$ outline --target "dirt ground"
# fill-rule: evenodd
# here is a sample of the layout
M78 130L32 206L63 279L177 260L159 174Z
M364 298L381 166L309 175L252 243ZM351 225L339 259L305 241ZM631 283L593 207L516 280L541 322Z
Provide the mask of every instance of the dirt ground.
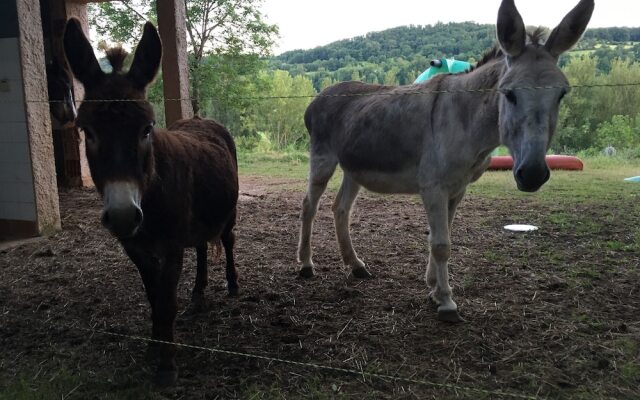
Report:
M317 276L310 280L298 279L295 255L302 191L286 189L286 183L249 179L243 183L238 222L237 261L242 280L239 298L227 298L221 261L211 267L206 310L198 314L187 313L195 271L195 252L188 251L179 290L180 308L175 337L182 343L326 366L397 376L417 381L387 379L188 348L178 349L179 382L175 388L158 391L148 384L153 372L145 360L145 341L107 335L91 329L147 338L150 334L150 312L137 271L116 242L99 224L100 202L93 189L61 192L63 230L53 237L0 252L0 389L22 382L35 390L67 373L74 384L63 392L64 398L137 398L142 393L150 398L195 399L240 398L512 398L494 391L552 398L640 398L640 255L637 250L602 246L606 240L627 243L637 228L637 219L624 218L635 209L621 207L608 211L577 207L565 211L571 216L611 221L594 232L550 223L554 210L522 202L466 197L454 223L451 273L454 296L467 323L452 325L438 321L423 278L428 254L426 217L418 201L409 197L385 197L363 193L358 199L352 220L354 246L376 277L365 281L352 280L339 258L330 206L334 194L324 196L315 226L313 243ZM523 236L501 230L516 215L545 228Z

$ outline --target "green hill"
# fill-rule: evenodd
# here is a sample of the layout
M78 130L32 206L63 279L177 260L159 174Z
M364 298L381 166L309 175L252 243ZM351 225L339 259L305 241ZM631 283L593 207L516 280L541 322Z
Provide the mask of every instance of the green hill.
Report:
M403 26L335 42L327 45L307 50L296 50L287 52L272 58L270 63L271 69L286 70L294 76L305 75L313 81L315 87L319 89L333 82L354 79L373 83L402 84L411 83L417 75L426 69L431 59L445 57L474 62L495 43L495 26L470 22L416 26ZM589 29L573 54L599 58L598 68L606 72L612 58L640 58L640 28L614 28ZM570 54L561 60L561 65L565 63Z
M495 37L495 27L491 25L481 25L473 23L449 23L423 26L406 26L394 28L379 32L372 32L365 35L332 43L328 45L308 50L299 50L287 52L277 57L278 60L288 64L307 64L311 66L325 66L331 69L336 69L341 63L357 61L363 61L379 63L391 58L401 57L406 58L412 55L435 56L455 56L461 58L473 57L492 45ZM334 64L322 64L332 60L338 61Z

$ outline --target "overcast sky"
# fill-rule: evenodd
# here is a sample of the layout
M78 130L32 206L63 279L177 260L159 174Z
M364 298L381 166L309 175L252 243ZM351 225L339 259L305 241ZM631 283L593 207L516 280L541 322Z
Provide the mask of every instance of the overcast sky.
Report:
M471 21L495 24L501 0L396 0L390 1L350 0L265 0L263 10L269 22L278 24L281 38L274 50L276 54L293 49L306 49L327 44L337 40L349 38L402 25L425 25L439 22L456 22ZM589 27L632 26L640 26L640 0L596 0L596 7ZM578 0L515 0L526 25L541 25L554 28L566 14L577 4Z

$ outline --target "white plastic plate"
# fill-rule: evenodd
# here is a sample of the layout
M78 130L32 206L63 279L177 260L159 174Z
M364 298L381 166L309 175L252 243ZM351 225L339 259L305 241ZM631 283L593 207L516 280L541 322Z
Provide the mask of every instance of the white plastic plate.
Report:
M535 231L539 229L538 227L532 225L522 224L510 224L512 225L508 225L504 226L504 229L507 230L517 232L526 232Z

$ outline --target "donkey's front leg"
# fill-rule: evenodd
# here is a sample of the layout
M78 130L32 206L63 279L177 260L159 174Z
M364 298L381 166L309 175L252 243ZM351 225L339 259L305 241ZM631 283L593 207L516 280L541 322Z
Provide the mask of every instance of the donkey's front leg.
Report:
M464 195L464 191L460 194L452 198L448 201L448 222L449 236L452 230L452 225L456 210ZM430 255L430 261L427 268L426 277L426 282L430 288L435 288L437 285L437 277L436 273L435 262L431 261L432 257Z
M448 265L447 265L451 249L450 243L449 222L449 199L447 195L441 191L432 189L421 193L423 202L427 213L430 229L430 234L429 238L430 246L430 253L429 264L427 268L427 282L433 289L430 294L430 298L438 305L438 319L449 322L458 322L462 320L457 311L457 305L452 299L452 291L449 285Z
M176 383L178 372L175 360L176 347L170 343L174 342L175 320L177 312L177 287L182 268L184 248L173 248L168 250L158 273L159 275L156 281L155 300L152 306L152 338L162 342L158 347L158 364L156 376L156 383L161 386L170 386Z

